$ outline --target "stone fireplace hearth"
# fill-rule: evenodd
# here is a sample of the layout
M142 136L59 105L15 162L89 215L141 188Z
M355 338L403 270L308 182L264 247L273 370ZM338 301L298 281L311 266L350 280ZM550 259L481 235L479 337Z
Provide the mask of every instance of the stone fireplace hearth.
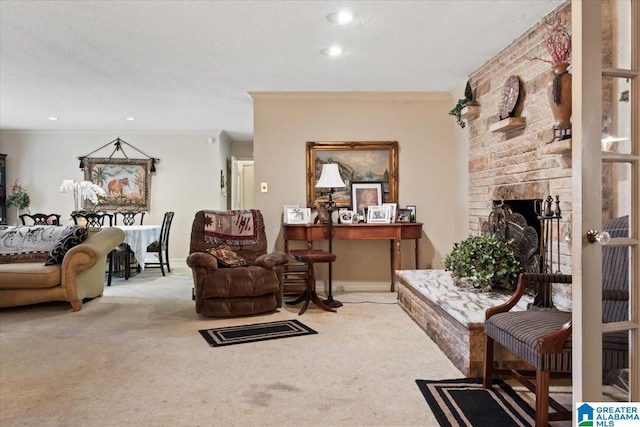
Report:
M469 378L482 376L484 341L484 318L486 309L504 302L510 297L507 293L491 292L482 292L458 288L453 283L450 272L443 270L405 270L396 272L399 304L439 347L462 373ZM529 365L505 349L496 344L495 359L500 361L500 366L506 368L524 368ZM525 310L527 303L532 302L532 298L524 296L516 307Z

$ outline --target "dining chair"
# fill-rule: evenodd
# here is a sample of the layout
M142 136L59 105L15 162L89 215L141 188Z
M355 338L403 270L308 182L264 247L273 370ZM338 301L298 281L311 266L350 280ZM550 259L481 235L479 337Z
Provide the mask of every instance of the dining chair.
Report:
M117 247L114 254L114 265L118 267L116 271L124 270L125 276L125 280L128 280L132 268L140 270L139 264L135 257L133 252L127 243L123 243ZM129 211L117 211L113 213L114 217L114 226L118 226L118 218L121 217L120 224L126 226L139 225L143 225L145 211Z
M143 223L145 212L143 211L117 211L113 213L114 217L114 225L117 226L118 224L118 217L120 216L122 217L121 221L121 225L125 225L128 226L132 225L136 225L136 221L139 219L138 225L143 225Z
M105 212L76 212L71 215L76 225L82 225L89 228L102 228L102 226L113 226L113 214Z
M106 212L75 212L71 215L76 225L84 226L85 228L100 229L104 226L113 226L113 215ZM108 259L107 286L111 286L112 275L113 271L113 264L114 254L116 250L115 249L109 252Z
M170 268L168 251L169 235L172 221L174 216L174 212L166 212L164 215L163 222L161 228L159 240L152 243L147 247L147 253L155 253L158 258L158 262L145 262L145 268L160 268L163 276L165 276L164 265L166 265L168 272L171 272Z
M22 214L19 216L21 220L23 225L27 226L42 225L61 225L60 222L61 214L53 214L35 213L33 214Z

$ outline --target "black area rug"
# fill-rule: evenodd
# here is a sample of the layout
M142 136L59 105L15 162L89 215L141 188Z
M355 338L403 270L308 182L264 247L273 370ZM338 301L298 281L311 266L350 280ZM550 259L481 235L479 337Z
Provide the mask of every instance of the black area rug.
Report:
M481 378L467 378L463 379L443 380L415 380L441 427L471 426L476 427L493 427L534 426L534 411L509 385L499 380L493 380L493 389L483 389Z
M198 331L210 345L214 347L268 340L313 334L318 333L297 320L286 320L273 322L208 329Z

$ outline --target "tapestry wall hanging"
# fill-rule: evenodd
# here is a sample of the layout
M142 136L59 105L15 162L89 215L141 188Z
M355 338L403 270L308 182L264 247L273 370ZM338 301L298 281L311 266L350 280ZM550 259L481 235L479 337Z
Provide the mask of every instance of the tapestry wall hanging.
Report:
M150 187L152 159L104 158L94 158L84 157L84 178L103 188L106 194L95 207L96 210L123 210L148 211L150 207Z

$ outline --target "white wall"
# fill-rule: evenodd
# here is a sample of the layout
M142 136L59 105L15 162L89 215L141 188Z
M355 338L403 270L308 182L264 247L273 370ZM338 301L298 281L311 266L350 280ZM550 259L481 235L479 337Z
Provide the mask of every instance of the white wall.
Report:
M73 195L60 193L59 188L64 179L83 180L83 171L79 169L78 156L83 156L118 137L149 155L160 159L156 166L157 172L151 178L150 210L145 217L145 224L161 224L164 212L169 211L175 212L170 238L169 258L184 260L188 254L191 225L195 212L201 209L217 209L225 204L220 197L220 170L224 170L226 160L221 158L220 131L146 133L118 132L22 132L0 131L0 153L7 154L7 178L9 184L18 178L31 197L30 212L61 213L64 219L69 220L73 205ZM95 154L91 157L109 157L113 150L112 145ZM129 158L144 158L144 156L125 146L125 152ZM9 209L9 223L15 223L15 210ZM208 143L210 136L216 141L212 144ZM122 157L119 153L113 157Z
M306 205L306 141L399 141L399 206L417 205L417 220L424 223L419 268L440 268L443 255L452 249L455 234L459 180L453 127L456 121L447 114L454 104L450 94L435 93L251 93L254 100L254 147L255 175L254 190L256 207L262 210L265 219L270 247L282 248L281 222L283 206L287 204ZM335 241L334 250L338 257L333 269L335 288L355 289L361 287L387 289L390 282L389 269L389 241ZM402 268L414 269L413 242L405 241L402 246L403 256ZM269 193L261 193L258 186L262 182L268 182ZM319 269L321 276L326 269Z

